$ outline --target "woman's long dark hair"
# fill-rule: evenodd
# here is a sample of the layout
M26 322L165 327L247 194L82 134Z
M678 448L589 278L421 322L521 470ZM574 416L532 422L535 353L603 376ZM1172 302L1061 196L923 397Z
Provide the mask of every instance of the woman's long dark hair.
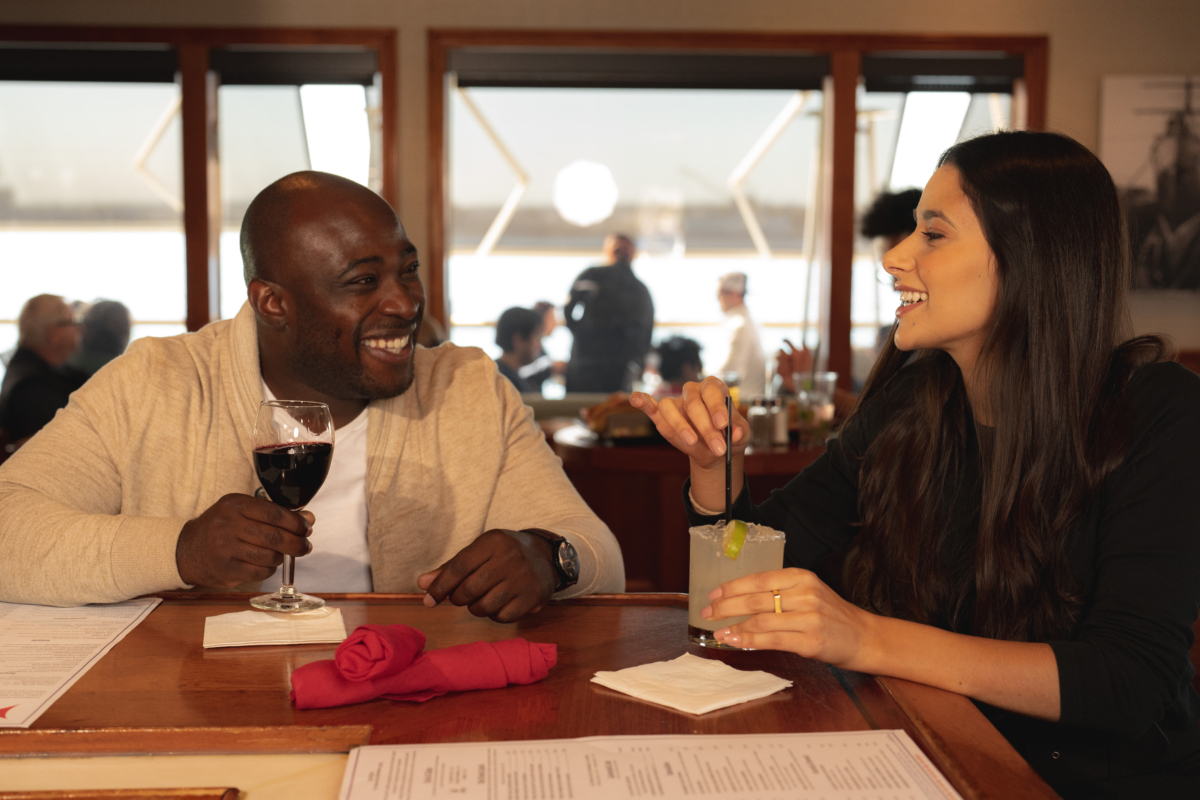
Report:
M861 395L860 407L895 380L903 368L915 389L908 403L888 410L888 421L864 455L860 475L861 536L856 601L878 612L1010 640L1043 641L1066 634L1078 619L1082 603L1068 566L1069 533L1104 478L1121 462L1129 443L1131 418L1125 391L1129 376L1139 365L1164 358L1165 343L1151 336L1128 340L1129 245L1116 190L1107 169L1085 148L1067 137L1047 133L1003 132L964 141L947 150L938 164L955 167L996 261L998 286L995 304L977 362L979 398L987 409L988 430L979 429L982 499L977 539L951 534L951 497L972 487L960 486L973 422L962 376L952 357L941 351L899 352L890 338Z

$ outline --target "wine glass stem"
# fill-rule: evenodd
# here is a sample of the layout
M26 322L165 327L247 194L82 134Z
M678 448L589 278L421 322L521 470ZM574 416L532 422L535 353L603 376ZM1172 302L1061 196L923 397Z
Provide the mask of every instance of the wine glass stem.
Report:
M289 597L296 595L294 584L295 558L289 555L285 555L283 567L283 573L282 584L279 592L280 596Z

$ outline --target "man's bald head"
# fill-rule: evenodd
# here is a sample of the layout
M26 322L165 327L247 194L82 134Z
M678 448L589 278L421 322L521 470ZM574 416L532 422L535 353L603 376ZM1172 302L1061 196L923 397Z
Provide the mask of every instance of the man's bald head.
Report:
M302 171L285 176L262 190L247 207L240 233L240 247L243 259L246 285L256 278L276 282L287 282L286 266L288 259L283 255L297 232L299 221L336 213L353 213L354 209L390 215L395 220L395 213L387 203L374 192L354 181L333 174L316 171Z
M79 348L80 334L70 307L61 296L44 294L29 299L23 306L18 319L19 338L18 345L34 352L52 366L60 366Z

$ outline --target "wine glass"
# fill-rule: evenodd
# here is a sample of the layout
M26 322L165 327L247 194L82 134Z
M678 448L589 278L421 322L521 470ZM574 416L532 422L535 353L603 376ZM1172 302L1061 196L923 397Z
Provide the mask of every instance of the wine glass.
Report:
M292 511L300 511L312 500L326 479L331 463L334 438L334 429L329 406L319 402L284 400L265 400L259 407L254 430L254 463L259 480L268 497L277 504ZM323 599L297 592L294 586L294 557L285 554L283 568L282 585L277 592L252 598L251 605L264 610L290 612L318 609L324 605Z

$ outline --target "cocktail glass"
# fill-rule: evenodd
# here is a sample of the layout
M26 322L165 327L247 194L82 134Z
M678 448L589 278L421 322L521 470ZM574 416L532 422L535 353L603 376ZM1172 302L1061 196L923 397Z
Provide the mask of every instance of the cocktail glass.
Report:
M746 620L748 616L706 620L700 616L700 611L710 604L709 593L725 582L751 574L781 569L783 564L785 534L763 525L748 524L745 542L736 560L726 557L723 540L725 524L722 520L716 524L690 528L689 612L688 617L688 637L690 641L701 646L725 649L738 649L720 642L713 637L715 631Z

